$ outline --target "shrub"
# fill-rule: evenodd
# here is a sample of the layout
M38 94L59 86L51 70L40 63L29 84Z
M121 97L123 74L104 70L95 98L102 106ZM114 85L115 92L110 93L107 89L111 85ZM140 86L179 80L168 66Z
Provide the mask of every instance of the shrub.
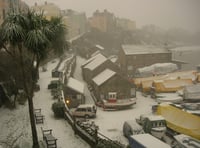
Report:
M55 117L60 117L58 118L62 117L63 119L64 115L64 110L65 106L64 102L60 101L56 102L55 101L52 105L52 109L54 113Z
M122 145L117 141L112 141L103 139L103 140L98 141L98 143L96 147L97 148L109 148L107 147L112 148L121 148L125 147Z

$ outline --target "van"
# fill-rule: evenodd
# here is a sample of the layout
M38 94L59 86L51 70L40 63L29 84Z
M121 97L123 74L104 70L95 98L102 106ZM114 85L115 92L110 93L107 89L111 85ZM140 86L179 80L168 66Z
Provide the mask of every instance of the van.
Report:
M96 115L97 109L95 105L91 104L83 104L79 105L73 112L72 110L72 115L75 117L81 117L88 118L92 118L96 117Z
M129 138L131 135L142 134L144 133L142 126L141 126L138 124L137 123L135 120L127 120L129 121L125 121L123 125L123 134L126 138L130 139Z

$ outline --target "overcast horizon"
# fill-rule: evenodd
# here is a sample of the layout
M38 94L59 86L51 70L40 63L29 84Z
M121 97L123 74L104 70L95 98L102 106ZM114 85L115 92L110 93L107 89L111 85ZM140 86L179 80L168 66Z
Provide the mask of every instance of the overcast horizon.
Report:
M115 17L127 18L135 21L138 28L140 28L145 25L152 24L160 27L164 29L175 28L180 28L188 30L193 32L200 31L200 0L125 0L121 1L111 0L55 0L46 0L47 2L56 4L60 9L72 9L79 12L85 12L88 18L92 15L97 9L102 12L105 8L110 12L114 13ZM44 4L45 0L24 0L29 6L33 6L36 1L39 4Z

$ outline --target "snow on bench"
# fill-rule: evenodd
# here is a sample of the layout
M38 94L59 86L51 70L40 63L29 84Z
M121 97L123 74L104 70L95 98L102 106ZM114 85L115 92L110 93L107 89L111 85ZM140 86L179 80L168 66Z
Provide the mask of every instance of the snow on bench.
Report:
M52 134L52 129L46 130L45 130L41 127L42 132L43 136L43 140L46 142L47 148L57 148L57 140Z
M36 124L43 123L44 119L44 115L41 114L41 109L34 109L35 120Z

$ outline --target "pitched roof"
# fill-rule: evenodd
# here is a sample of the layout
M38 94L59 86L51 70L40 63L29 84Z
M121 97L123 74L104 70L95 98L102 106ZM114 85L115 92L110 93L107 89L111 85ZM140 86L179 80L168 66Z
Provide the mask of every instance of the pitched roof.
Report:
M84 94L84 84L81 82L71 77L68 79L67 87L68 87L80 93Z
M100 49L100 50L104 50L104 46L103 48L102 46L97 44L97 45L94 46Z
M92 60L87 64L83 67L91 70L93 70L99 66L107 60L107 58L101 54L99 54L95 56L93 60Z
M84 63L82 63L81 67L82 65L82 67L86 65L95 59L99 56L103 55L99 52L100 53L94 54L91 58L87 59Z
M122 45L122 48L125 54L125 55L129 55L142 54L151 54L155 53L153 54L158 53L170 53L170 52L169 50L156 47L150 46L144 46L128 45Z
M99 87L101 85L112 77L117 73L109 69L106 69L91 80L95 81L93 82L96 83Z

